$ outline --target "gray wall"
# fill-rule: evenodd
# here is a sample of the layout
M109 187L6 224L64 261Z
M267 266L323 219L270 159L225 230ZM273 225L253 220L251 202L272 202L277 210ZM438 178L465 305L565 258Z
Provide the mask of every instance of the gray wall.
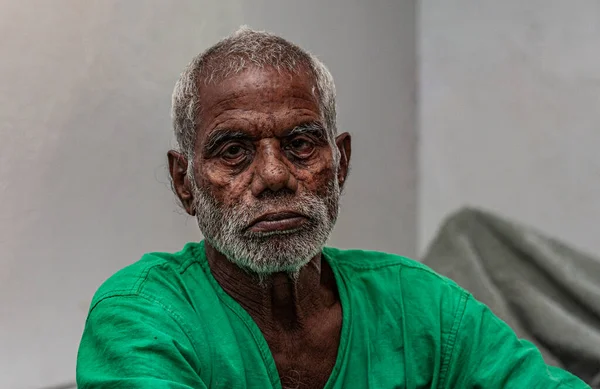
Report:
M72 380L76 351L90 298L100 283L118 269L138 259L142 253L155 250L178 250L186 241L201 239L194 222L178 212L166 181L165 154L171 143L169 109L171 89L180 71L193 55L244 23L279 33L318 54L330 68L338 84L340 129L354 134L353 170L332 244L337 246L370 248L412 255L416 252L416 209L415 60L414 1L256 1L228 0L211 1L111 0L0 1L0 132L0 388L34 388Z
M600 252L598 221L600 217L600 3L594 0L501 0L422 0L420 4L419 37L419 136L420 192L419 196L420 250L428 243L444 215L465 203L484 207L532 225L586 250Z

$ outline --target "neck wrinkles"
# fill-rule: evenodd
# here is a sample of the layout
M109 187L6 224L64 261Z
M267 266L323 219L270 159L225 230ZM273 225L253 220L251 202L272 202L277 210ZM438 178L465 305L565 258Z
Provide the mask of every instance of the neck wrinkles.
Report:
M286 273L276 273L259 278L256 274L250 273L240 268L231 262L222 254L205 241L205 249L210 269L214 277L223 289L227 293L247 311L261 329L280 330L297 330L302 329L305 322L327 308L339 301L334 275L332 270L320 254L316 256L306 265L302 268L296 277Z

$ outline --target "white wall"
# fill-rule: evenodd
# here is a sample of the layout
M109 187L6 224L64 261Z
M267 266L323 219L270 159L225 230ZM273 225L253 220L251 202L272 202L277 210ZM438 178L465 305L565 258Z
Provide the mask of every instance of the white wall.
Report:
M600 252L599 228L600 206L600 2L593 0L503 0L423 0L420 4L419 46L419 135L420 193L419 197L420 251L429 242L444 215L465 203L484 207L532 225L586 250Z
M416 250L416 139L414 123L415 60L414 1L263 1L221 0L217 1L107 0L0 1L0 250L0 388L35 388L73 380L78 343L91 296L102 281L118 269L138 259L143 252L180 249L186 241L201 239L193 220L179 214L166 180L165 155L171 140L169 113L170 93L181 69L194 55L244 23L279 33L318 54L330 68L338 84L340 129L354 134L354 166L332 245L371 248L413 255Z

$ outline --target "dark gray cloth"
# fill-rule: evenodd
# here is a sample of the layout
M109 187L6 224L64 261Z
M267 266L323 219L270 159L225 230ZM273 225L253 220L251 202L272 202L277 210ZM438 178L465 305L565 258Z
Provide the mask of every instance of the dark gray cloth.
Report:
M442 226L423 259L424 263L439 273L450 278L469 291L478 299L490 307L494 313L510 325L520 338L527 339L538 346L548 364L561 367L573 373L595 388L600 388L600 259L587 255L546 236L535 230L480 210L464 209L449 217Z

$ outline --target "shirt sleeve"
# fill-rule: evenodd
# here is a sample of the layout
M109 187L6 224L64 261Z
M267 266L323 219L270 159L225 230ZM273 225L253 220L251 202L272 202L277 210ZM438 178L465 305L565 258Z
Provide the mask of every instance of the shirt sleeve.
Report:
M456 328L449 341L450 344L446 379L442 387L471 389L480 388L492 389L496 388L517 389L527 388L534 389L545 389L564 388L581 389L590 387L573 375L559 368L547 365L538 349L530 342L519 339L509 326L491 312L489 308L468 294L462 315L459 315Z
M102 300L93 307L88 315L77 358L77 383L79 389L136 389L140 388L177 389L206 388L198 374L197 359L194 348L176 316L160 303L138 295L110 297Z

